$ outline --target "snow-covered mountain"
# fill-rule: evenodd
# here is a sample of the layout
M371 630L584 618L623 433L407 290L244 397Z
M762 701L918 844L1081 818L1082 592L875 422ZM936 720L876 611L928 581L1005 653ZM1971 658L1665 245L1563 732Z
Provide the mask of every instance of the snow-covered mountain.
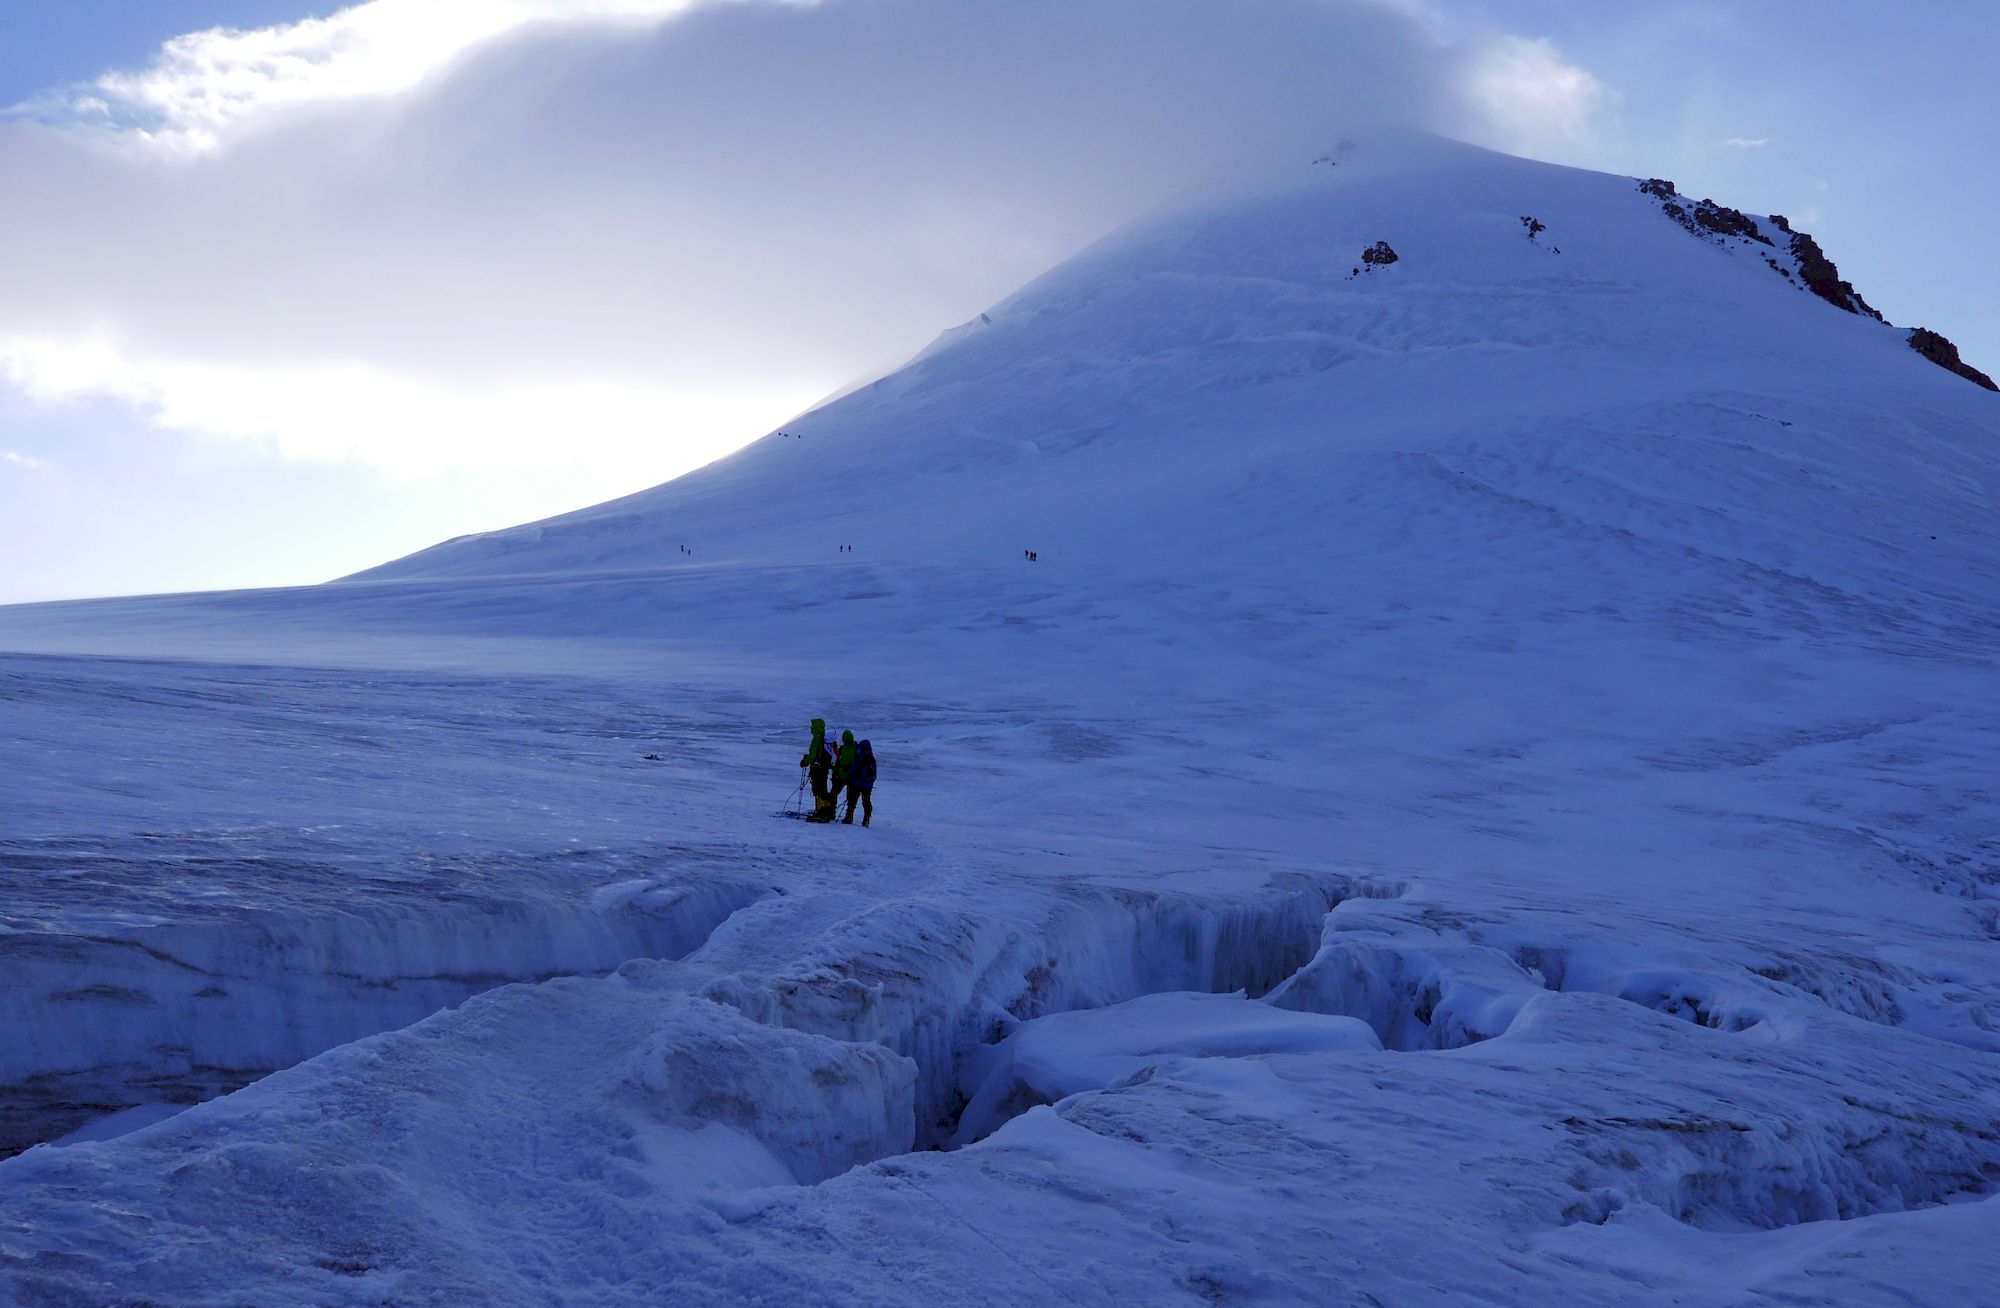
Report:
M0 609L0 768L33 781L0 793L1 1126L19 1155L0 1165L0 1288L27 1302L599 1303L785 1302L1990 1303L2000 1276L2000 767L2000 402L1940 338L1882 323L1809 237L1659 182L1560 169L1421 138L1347 147L1263 187L1119 232L938 342L906 367L689 478L541 524L457 540L324 588ZM873 830L776 822L811 715L873 738L883 763Z
M693 544L695 562L795 564L830 543L865 538L869 557L987 562L1038 544L1069 562L1219 558L1230 551L1326 541L1325 509L1343 492L1341 479L1305 475L1324 459L1368 458L1442 440L1513 446L1506 428L1525 422L1540 430L1577 417L1634 423L1643 410L1786 373L1831 399L1837 374L1892 408L1912 391L1987 417L1993 406L1940 381L1907 333L1885 326L1817 247L1780 217L1759 219L1646 182L1530 163L1428 138L1398 139L1392 149L1343 151L1259 193L1121 232L936 342L908 367L695 474L621 500L517 529L459 539L361 575L365 578L469 576L677 566ZM1272 475L1300 483L1298 497L1257 493ZM1379 239L1398 260L1368 266L1362 254ZM1752 425L1759 417L1722 411L1714 422Z

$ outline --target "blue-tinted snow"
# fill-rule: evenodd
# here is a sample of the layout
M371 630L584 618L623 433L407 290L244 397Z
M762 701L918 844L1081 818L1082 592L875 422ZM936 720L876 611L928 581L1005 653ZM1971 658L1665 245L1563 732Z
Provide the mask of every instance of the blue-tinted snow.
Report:
M9 1130L47 1140L109 1111L249 1086L115 1138L31 1149L0 1166L0 1287L25 1302L574 1303L1994 1303L2000 1272L2000 768L1999 417L1992 397L1915 356L1898 332L1815 300L1747 252L1694 240L1622 179L1408 140L1357 150L1262 193L1133 229L1042 279L903 371L688 479L568 518L451 544L323 589L0 609L0 848ZM811 715L874 739L883 769L874 830L777 821ZM1376 239L1402 258L1353 276Z

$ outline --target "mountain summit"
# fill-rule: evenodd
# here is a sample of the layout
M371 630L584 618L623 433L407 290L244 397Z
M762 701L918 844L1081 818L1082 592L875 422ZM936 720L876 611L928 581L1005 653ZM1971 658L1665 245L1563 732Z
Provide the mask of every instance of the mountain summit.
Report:
M648 492L521 528L457 539L361 575L378 579L674 566L695 542L698 561L775 563L817 558L828 541L866 540L874 557L1000 557L1026 542L1090 557L1167 555L1316 535L1318 505L1265 502L1231 489L1267 476L1306 477L1311 464L1434 443L1489 442L1525 421L1546 437L1570 424L1642 427L1686 403L1775 389L1824 405L1942 406L1971 418L1986 412L1926 358L1983 382L1940 336L1889 329L1810 239L1778 216L1757 217L1679 195L1672 185L1530 162L1435 138L1408 136L1342 149L1246 195L1143 222L1103 241L938 341L901 370L807 415L734 456ZM1722 405L1711 421L1754 425Z

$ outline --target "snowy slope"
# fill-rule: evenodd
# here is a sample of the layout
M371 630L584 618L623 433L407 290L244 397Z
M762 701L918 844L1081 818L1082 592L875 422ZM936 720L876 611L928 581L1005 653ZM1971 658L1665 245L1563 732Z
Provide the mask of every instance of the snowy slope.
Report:
M686 479L562 519L454 542L325 588L0 609L0 769L35 781L0 792L0 1000L7 1008L5 1123L17 1145L94 1127L0 1163L0 1292L31 1302L776 1302L1937 1303L2000 1303L2000 735L1999 400L1912 351L1904 333L1809 293L1790 249L1684 229L1636 182L1398 138L1112 237L943 340L905 369ZM813 713L874 738L884 766L873 831L774 821ZM148 1126L161 1108L254 1082ZM1378 239L1400 258L1355 273Z
M1713 245L1682 230L1631 180L1524 162L1440 142L1408 139L1301 172L1265 194L1123 232L944 338L909 367L702 471L650 491L544 523L452 542L362 575L374 578L476 576L680 565L679 545L696 546L695 562L790 562L864 534L870 558L993 561L1030 546L1072 562L1246 560L1236 551L1328 543L1323 515L1341 479L1315 476L1289 496L1269 493L1261 479L1320 461L1472 447L1517 450L1519 427L1594 420L1632 427L1654 406L1724 402L1728 386L1767 387L1785 376L1802 392L1831 398L1834 372L1858 371L1874 406L1940 408L1963 422L1989 420L1993 405L1968 385L1947 384L1895 329L1829 307L1791 281L1792 255L1743 240ZM1754 426L1758 418L1725 409L1716 415L1659 414L1678 427ZM1355 278L1362 249L1385 237L1403 257ZM1521 218L1531 213L1547 229L1529 240Z

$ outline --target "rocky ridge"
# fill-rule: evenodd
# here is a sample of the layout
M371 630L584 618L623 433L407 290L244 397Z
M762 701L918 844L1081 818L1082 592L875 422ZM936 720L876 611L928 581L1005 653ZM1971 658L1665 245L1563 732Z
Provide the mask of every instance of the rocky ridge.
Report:
M1697 238L1727 247L1734 243L1766 247L1757 252L1774 272L1840 309L1890 325L1884 315L1869 304L1851 282L1841 277L1837 266L1810 234L1794 229L1783 215L1768 215L1765 220L1786 239L1782 246L1765 234L1755 218L1707 198L1693 200L1681 194L1673 182L1660 178L1637 179L1639 191L1659 201L1663 214ZM1910 347L1928 360L1988 390L2000 390L1988 375L1963 362L1955 345L1939 333L1918 327L1907 334Z

